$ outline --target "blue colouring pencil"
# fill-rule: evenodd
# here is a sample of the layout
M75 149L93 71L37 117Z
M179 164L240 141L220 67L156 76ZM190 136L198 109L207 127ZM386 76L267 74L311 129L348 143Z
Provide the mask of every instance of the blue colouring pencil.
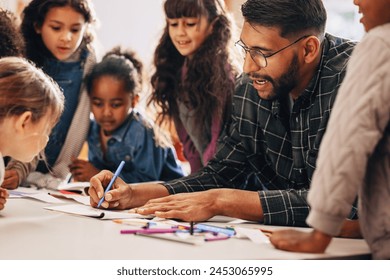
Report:
M235 235L235 231L232 229L219 227L205 224L197 224L195 227L198 229L205 231L207 231L217 233L222 233L226 235L231 236Z
M103 202L106 193L111 190L112 186L117 178L121 172L125 163L126 162L122 161L121 162L118 167L114 174L114 175L111 179L108 186L105 191L103 196L100 200L97 207L99 208Z

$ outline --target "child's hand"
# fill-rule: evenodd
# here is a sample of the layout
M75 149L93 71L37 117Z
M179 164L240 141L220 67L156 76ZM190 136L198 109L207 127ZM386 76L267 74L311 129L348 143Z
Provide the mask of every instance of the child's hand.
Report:
M11 170L5 170L4 179L3 183L1 186L2 188L7 189L15 189L18 187L19 183L19 178L18 174L15 170L9 169Z
M8 197L9 196L7 190L2 188L0 188L0 210L2 210L3 209L6 202L6 200Z
M273 231L270 240L274 247L281 250L297 252L316 253L323 253L326 249L330 242L332 238L331 236L316 230L312 230L311 232L306 232L295 230L283 230Z
M74 180L77 181L88 181L95 175L101 171L96 168L92 165L92 164L85 160L79 159L73 159L71 164L69 166L70 171Z

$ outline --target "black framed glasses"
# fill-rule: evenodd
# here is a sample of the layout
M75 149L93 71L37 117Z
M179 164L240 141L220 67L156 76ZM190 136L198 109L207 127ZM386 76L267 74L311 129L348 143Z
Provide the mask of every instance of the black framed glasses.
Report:
M246 53L247 55L248 51L252 59L259 67L263 68L267 67L268 63L266 59L277 54L295 44L301 40L310 36L312 35L304 35L296 40L290 44L275 52L271 54L267 55L263 54L263 52L256 48L250 48L248 47L240 40L235 43L235 45L240 51L243 55L244 59L246 58Z

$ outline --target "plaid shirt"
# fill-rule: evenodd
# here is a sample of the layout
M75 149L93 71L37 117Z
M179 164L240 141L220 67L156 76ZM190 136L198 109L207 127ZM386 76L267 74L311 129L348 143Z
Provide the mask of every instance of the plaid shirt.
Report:
M260 99L257 92L252 86L252 82L246 75L242 75L237 84L234 97L232 117L219 141L218 150L213 160L204 168L197 173L184 178L164 183L170 193L201 191L213 188L233 188L258 191L264 216L264 224L300 226L306 225L305 220L309 211L309 206L306 199L311 180L315 167L318 151L338 89L344 77L347 63L355 44L349 41L326 34L321 62L319 67L308 86L294 104L291 113L286 102L280 100L270 101Z

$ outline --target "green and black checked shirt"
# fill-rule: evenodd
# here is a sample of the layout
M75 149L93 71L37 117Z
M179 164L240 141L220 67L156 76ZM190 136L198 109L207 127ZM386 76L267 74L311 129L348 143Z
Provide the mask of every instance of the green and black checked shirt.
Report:
M258 191L263 209L265 224L299 226L304 226L309 209L306 199L312 176L315 169L318 150L328 122L329 116L339 88L344 77L347 63L356 43L326 34L321 62L309 85L295 102L291 113L287 106L281 101L269 101L260 99L257 92L252 86L252 82L246 75L242 75L237 82L233 104L233 113L229 123L219 139L218 150L213 160L204 168L197 173L184 178L164 183L170 193L201 191L214 188L233 188Z

